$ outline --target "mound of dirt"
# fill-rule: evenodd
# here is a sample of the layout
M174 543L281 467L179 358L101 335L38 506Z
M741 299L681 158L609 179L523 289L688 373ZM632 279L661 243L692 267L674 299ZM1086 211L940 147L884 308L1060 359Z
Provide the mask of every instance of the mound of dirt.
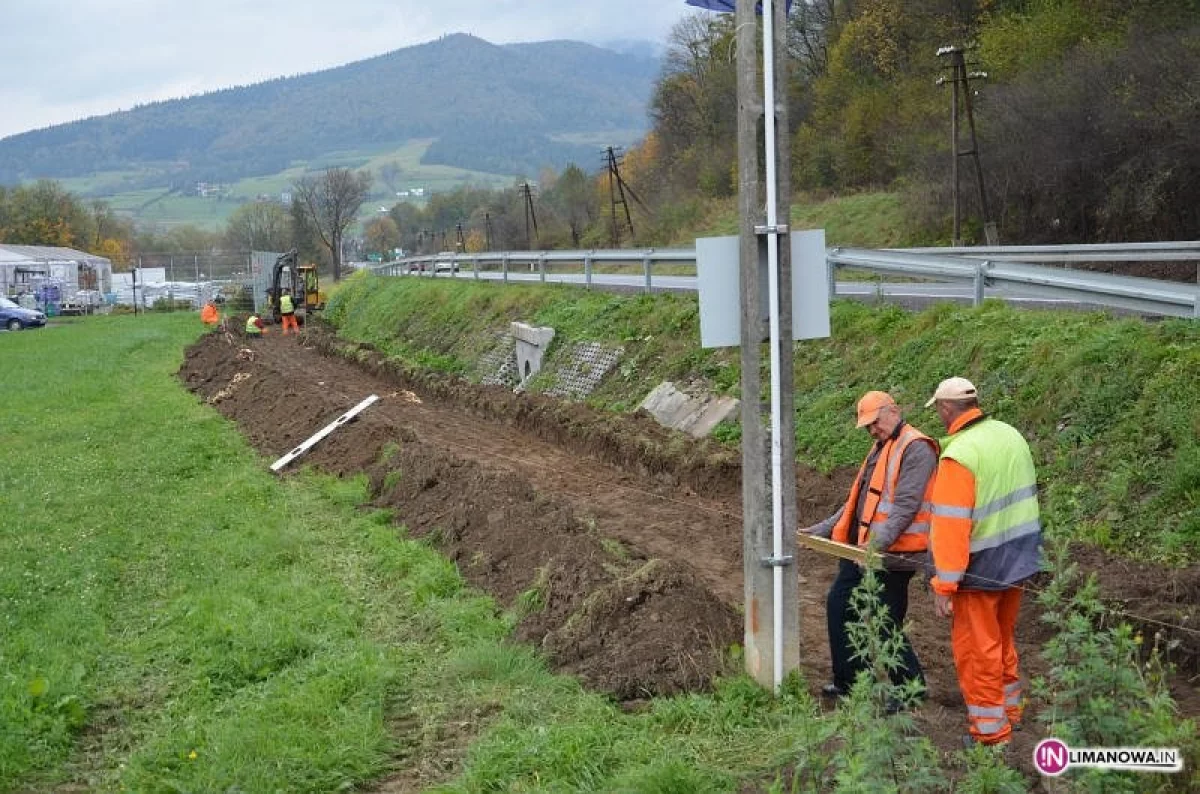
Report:
M555 665L578 676L591 687L613 693L626 700L706 689L711 682L709 659L722 654L729 644L728 639L741 633L741 618L734 610L697 584L692 573L677 563L656 559L589 595L568 621L547 635L542 645ZM658 690L645 689L644 681L657 682Z
M392 508L413 536L430 538L456 564L464 577L522 615L515 633L520 640L543 646L551 662L618 700L705 689L723 669L725 650L742 638L737 610L706 589L684 563L652 560L604 539L561 498L535 488L527 478L491 468L422 440L422 425L404 411L407 406L420 416L428 401L445 404L449 395L463 393L446 385L424 392L425 398L394 386L421 384L400 376L387 384L354 381L364 376L337 359L327 359L295 339L270 338L247 340L236 335L212 334L187 351L180 376L192 390L239 423L247 437L269 454L281 454L346 410L345 390L353 385L383 393L382 409L370 408L316 446L303 460L338 475L368 474L375 506ZM500 402L476 401L484 413ZM565 423L571 412L546 413Z

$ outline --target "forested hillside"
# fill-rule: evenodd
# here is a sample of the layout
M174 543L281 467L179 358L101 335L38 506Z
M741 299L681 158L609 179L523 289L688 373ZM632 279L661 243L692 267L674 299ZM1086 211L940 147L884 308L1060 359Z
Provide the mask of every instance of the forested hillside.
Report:
M937 53L948 44L965 48L984 184L1003 242L1021 243L1194 238L1200 233L1200 212L1193 196L1200 177L1200 143L1193 132L1200 127L1200 2L1189 0L811 0L794 4L789 24L793 188L821 193L903 188L915 223L932 239L949 240L951 211L950 86L937 81L950 76L950 59ZM675 203L736 192L735 58L732 14L691 16L673 31L664 79L657 85L652 105L654 135L647 143L655 167L637 186ZM982 223L973 163L961 158L961 190L967 239L980 239ZM960 151L971 150L968 121L963 113Z
M329 152L378 143L445 136L456 145L434 145L429 161L481 170L503 163L506 171L535 174L542 167L597 159L599 148L553 140L554 136L645 129L647 101L660 66L654 58L624 55L577 42L550 42L498 46L468 35L458 34L334 69L143 106L126 111L0 139L0 185L38 178L60 178L102 171L146 170L145 185L186 184L196 181L230 181L249 175L270 174Z

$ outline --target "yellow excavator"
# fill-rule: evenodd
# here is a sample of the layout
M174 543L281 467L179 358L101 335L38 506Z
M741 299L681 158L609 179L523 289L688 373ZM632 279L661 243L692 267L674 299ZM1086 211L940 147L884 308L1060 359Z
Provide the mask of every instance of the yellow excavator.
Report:
M288 290L293 297L297 310L303 310L302 318L307 319L307 312L321 310L325 307L325 295L320 292L317 266L313 264L298 264L298 250L292 249L278 257L273 267L270 286L266 291L272 319L277 323L281 321L281 315L279 307L279 297L284 289Z

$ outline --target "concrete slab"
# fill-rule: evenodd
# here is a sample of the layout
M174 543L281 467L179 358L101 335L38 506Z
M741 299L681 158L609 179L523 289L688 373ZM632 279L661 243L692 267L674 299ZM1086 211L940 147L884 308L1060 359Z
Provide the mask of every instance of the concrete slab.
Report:
M740 405L740 400L730 397L718 397L706 394L690 395L680 390L671 382L663 382L649 393L639 406L646 410L665 426L686 432L696 437L707 436L717 424L736 413Z

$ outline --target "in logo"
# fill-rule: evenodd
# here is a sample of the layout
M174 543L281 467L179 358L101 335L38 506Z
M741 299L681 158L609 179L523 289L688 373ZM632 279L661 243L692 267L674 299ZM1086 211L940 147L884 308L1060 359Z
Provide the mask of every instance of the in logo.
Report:
M1035 768L1044 775L1051 776L1058 776L1065 772L1069 765L1069 748L1064 742L1056 738L1047 738L1039 742L1034 751L1033 757Z

